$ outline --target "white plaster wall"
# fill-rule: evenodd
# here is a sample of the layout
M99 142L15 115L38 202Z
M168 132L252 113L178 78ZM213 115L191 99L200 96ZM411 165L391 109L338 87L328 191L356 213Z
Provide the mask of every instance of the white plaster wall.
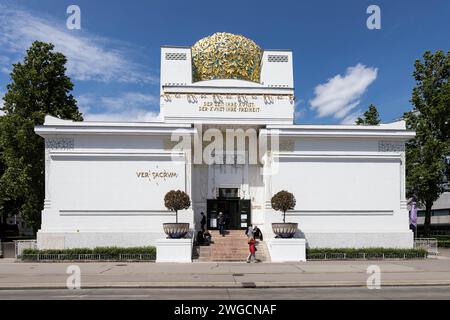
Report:
M192 194L194 215L195 225L197 230L200 230L200 225L201 217L200 213L203 212L207 215L207 205L208 171L208 166L204 165L193 165L192 182Z
M261 226L264 222L264 214L265 210L264 205L264 185L261 167L260 165L249 165L249 182L250 198L252 202L252 223Z
M136 160L132 155L128 158L106 159L101 157L82 157L74 159L52 160L52 181L50 181L52 191L53 205L62 210L117 210L121 211L158 210L165 211L163 199L165 194L172 189L184 189L185 177L184 162L171 162L153 161L150 157L143 160ZM167 172L176 174L176 177L164 179L142 178L137 176L137 173L150 171L155 172Z
M261 83L266 86L285 87L294 88L293 67L293 55L292 51L280 50L265 50L263 55L261 75ZM267 58L271 55L280 56L288 56L288 62L269 62Z
M227 123L240 124L244 125L253 124L292 124L294 111L294 102L286 95L279 98L275 97L270 101L264 98L264 90L253 97L251 93L247 93L247 98L248 104L240 104L236 95L236 90L233 88L225 88L221 90L226 94L235 94L231 99L223 99L223 103L217 103L218 100L211 95L201 97L200 93L207 92L203 89L195 98L188 98L184 95L170 94L170 99L166 96L161 97L160 105L162 113L166 122L171 123L183 123L187 122L191 123L215 123L219 124Z
M378 152L378 145L379 141L376 139L352 138L330 138L323 139L325 138L308 138L296 139L294 143L295 147L293 151L302 151L317 152L321 151L326 152L360 152L358 153L367 152Z
M165 236L161 225L166 222L175 222L175 215L164 207L163 198L167 191L180 189L190 193L189 178L190 172L183 156L171 157L170 152L160 149L163 145L163 137L119 137L99 136L95 137L84 136L75 138L75 147L71 150L49 150L50 160L47 164L47 184L46 207L43 213L42 226L37 240L41 248L51 247L55 241L67 247L91 247L107 245L128 246L153 245L155 240ZM179 212L179 221L193 223L192 209ZM170 177L157 177L152 174L165 172L174 174ZM141 173L150 173L149 177L137 176Z
M161 86L170 85L187 85L192 84L192 65L191 50L190 48L170 47L161 47ZM186 54L186 60L166 60L166 53Z
M148 152L149 150L156 151L164 151L165 147L164 144L164 140L170 141L170 136L166 137L154 137L134 135L133 136L119 135L106 135L102 136L82 135L76 136L74 152L119 152L135 153Z
M305 236L310 247L412 247L412 234L409 230L408 213L401 205L404 198L403 180L402 154L393 152L378 152L378 141L369 139L300 139L295 142L295 152L280 152L278 159L278 172L269 178L271 194L284 190L292 192L297 200L296 208L287 214L287 222L299 222L300 236ZM270 225L274 222L282 222L282 214L267 207L265 215L265 230L269 236L273 236Z

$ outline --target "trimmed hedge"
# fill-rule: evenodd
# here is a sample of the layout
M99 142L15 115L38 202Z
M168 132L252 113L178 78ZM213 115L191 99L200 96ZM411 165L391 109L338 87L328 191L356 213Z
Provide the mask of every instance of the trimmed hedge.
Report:
M107 255L126 254L156 254L156 247L134 247L130 248L108 247L98 247L93 249L85 248L64 249L58 250L47 250L29 249L25 249L22 254L66 254L70 255L77 254L103 254Z
M391 259L405 259L426 258L428 255L427 250L423 249L408 249L386 248L309 248L306 253L307 255L307 259L324 259L331 260L354 259L378 259L382 258Z
M21 257L22 261L92 261L90 260L99 261L105 260L120 261L152 261L156 259L156 247L139 247L129 248L107 247L98 247L93 249L85 248L81 248L57 250L49 250L27 249L24 250Z
M450 240L438 240L438 248L450 248Z
M433 235L428 238L436 239L438 243L438 248L450 248L450 235ZM417 239L420 240L420 238Z
M434 238L438 240L439 241L450 241L450 235L434 235L429 238Z

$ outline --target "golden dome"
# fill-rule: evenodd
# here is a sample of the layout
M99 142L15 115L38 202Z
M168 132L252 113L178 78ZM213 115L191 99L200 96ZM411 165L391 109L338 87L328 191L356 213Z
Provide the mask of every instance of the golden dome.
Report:
M255 82L260 82L260 75L263 50L253 41L243 36L226 33L216 33L208 37L202 39L195 44L192 48L193 82L206 80L219 79L234 79L247 80Z

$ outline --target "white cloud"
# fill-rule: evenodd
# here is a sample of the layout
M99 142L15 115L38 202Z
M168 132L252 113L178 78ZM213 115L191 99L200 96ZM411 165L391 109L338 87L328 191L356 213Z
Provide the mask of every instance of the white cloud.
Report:
M343 119L342 118L341 124L348 125L354 125L356 124L356 120L362 115L362 111L360 110L357 111L352 113L348 115Z
M5 73L3 74L9 75L11 73L11 69L6 67L0 67L0 72Z
M296 123L298 121L305 116L306 112L307 111L305 107L301 107L301 105L303 105L305 101L302 99L300 99L295 101L294 110L294 119Z
M154 110L159 105L159 98L153 95L134 92L127 92L117 96L113 96L95 97L97 96L87 94L76 97L80 111L82 112L85 120L92 121L135 121L150 122L159 120L159 112ZM96 112L92 112L94 108Z
M114 49L111 40L95 36L83 30L79 31L73 31L66 29L65 20L58 21L50 19L45 20L25 11L4 6L0 4L0 66L2 72L6 72L10 66L11 55L15 55L14 59L21 58L25 51L33 41L37 40L54 43L56 50L65 54L68 59L67 67L69 76L77 80L92 80L106 82L114 81L132 83L157 83L159 79L145 71L143 66L133 62L127 57L126 50Z
M361 64L357 64L356 66L347 68L345 76L338 75L329 79L326 83L318 85L315 89L315 96L310 102L311 108L316 110L318 118L323 117L332 116L338 119L344 118L355 108L359 105L361 96L365 93L367 89L377 78L378 69L376 68L367 67Z
M128 92L116 97L102 97L101 100L103 105L109 110L113 112L119 110L128 109L132 109L137 107L153 105L159 103L159 98L155 96L151 95L134 92Z
M136 110L125 111L116 113L110 113L90 114L86 114L84 118L87 121L112 121L123 122L133 121L140 122L155 122L160 121L160 114L155 112L140 110L136 109Z
M5 74L9 75L11 71L11 65L12 63L8 57L4 56L0 56L0 72Z
M302 109L300 110L296 110L294 114L294 117L296 121L301 119L304 118L304 117L306 113L306 109Z

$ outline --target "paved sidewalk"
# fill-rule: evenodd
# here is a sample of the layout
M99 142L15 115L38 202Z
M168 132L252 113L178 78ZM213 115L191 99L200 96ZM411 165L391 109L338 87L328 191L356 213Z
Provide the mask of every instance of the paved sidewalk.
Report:
M367 267L371 265L378 265L381 270L381 282L383 286L438 285L450 285L450 259L435 259L403 261L398 260L382 261L337 261L275 264L271 263L250 264L240 263L204 263L182 264L128 263L79 263L81 270L81 284L83 288L233 288L260 287L283 288L291 287L366 286L367 276ZM26 289L65 288L68 275L66 273L67 267L74 264L62 263L17 263L13 260L3 259L0 263L0 289Z

